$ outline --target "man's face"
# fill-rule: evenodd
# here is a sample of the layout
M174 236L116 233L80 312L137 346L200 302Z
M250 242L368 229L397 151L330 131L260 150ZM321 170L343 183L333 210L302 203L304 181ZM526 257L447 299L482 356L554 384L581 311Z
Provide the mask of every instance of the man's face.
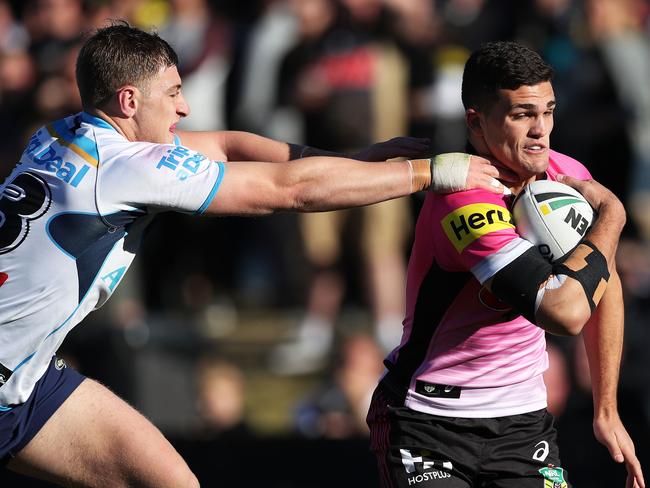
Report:
M157 75L150 80L147 89L139 92L138 99L139 104L134 119L136 123L136 140L159 143L173 143L176 125L181 119L189 114L189 108L181 92L181 80L176 66L171 66L160 70Z
M479 152L486 151L525 180L544 172L548 165L550 137L554 122L553 115L555 104L554 92L550 81L531 86L524 85L514 90L499 90L497 101L485 112L476 112L475 128L470 124L472 141Z

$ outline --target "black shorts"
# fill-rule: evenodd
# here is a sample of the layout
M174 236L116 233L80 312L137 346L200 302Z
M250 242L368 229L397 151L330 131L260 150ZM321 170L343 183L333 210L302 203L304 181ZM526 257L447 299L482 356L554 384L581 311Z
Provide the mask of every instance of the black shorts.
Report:
M367 420L371 433L371 448L377 457L382 488L570 488L566 471L561 468L553 417L545 410L518 415L484 419L446 417L421 413L405 407L394 406L394 398L380 385L374 393Z

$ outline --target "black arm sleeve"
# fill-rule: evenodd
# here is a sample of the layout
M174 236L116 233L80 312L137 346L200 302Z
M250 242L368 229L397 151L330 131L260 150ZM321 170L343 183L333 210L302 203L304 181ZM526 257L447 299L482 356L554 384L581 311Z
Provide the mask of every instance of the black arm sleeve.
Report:
M511 306L528 320L535 324L535 304L540 286L545 282L553 272L553 266L541 256L536 247L532 247L496 273L492 278L491 291L499 298Z
M288 142L290 155L288 160L293 160L302 158L306 157L317 156L342 157L349 157L343 154L319 149L308 146L289 143Z

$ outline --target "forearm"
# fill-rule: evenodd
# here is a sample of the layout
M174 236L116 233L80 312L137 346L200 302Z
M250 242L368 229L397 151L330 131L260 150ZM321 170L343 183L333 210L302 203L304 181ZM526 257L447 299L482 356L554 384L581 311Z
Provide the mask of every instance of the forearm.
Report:
M617 403L616 398L623 344L624 328L624 320L623 301L621 283L615 268L612 273L606 290L597 308L584 328L583 333L591 374L595 417L608 416L617 412Z
M600 210L595 224L587 234L585 238L594 244L605 257L607 261L610 272L613 270L613 266L620 235L625 224L625 212L620 202L615 202L612 207L608 207Z
M367 163L343 158L313 157L285 163L265 163L249 162L227 163L224 177L217 195L209 206L208 214L261 215L279 211L298 211L302 212L325 211L371 204L398 197L405 196L428 187L431 181L421 174L417 179L409 161L399 162Z
M371 204L390 199L404 196L429 187L430 180L413 171L413 165L409 162L364 163L342 158L333 158L313 157L294 161L287 174L285 186L292 189L295 196L295 209L303 212L320 211Z

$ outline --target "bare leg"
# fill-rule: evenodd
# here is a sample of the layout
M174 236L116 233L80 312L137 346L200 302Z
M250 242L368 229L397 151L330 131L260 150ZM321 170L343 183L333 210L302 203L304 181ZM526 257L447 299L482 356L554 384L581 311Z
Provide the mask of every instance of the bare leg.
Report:
M93 380L86 379L60 407L31 441L7 466L10 470L67 486L82 487L199 487L198 481L185 462L157 428L152 425L147 419L106 388Z

